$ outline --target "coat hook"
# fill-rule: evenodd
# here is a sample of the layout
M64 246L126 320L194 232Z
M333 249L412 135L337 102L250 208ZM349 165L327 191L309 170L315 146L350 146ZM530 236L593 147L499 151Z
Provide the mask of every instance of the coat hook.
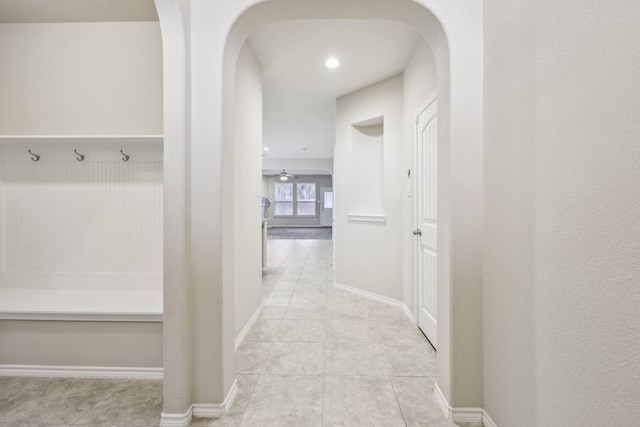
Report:
M77 159L79 161L83 161L85 157L85 156L79 153L78 153L76 149L74 149L75 154L78 156Z
M121 153L123 157L122 158L123 161L127 162L130 158L130 156L125 154L123 151L124 150L120 150Z
M32 153L30 149L28 149L29 154L32 156L31 159L33 161L39 161L39 160L41 156L36 154Z

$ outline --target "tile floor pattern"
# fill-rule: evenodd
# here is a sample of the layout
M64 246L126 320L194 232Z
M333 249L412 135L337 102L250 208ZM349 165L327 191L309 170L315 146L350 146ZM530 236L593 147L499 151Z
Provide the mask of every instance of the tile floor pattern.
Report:
M269 240L269 268L263 279L265 289L261 314L237 352L236 369L239 391L229 414L220 419L193 419L191 426L301 426L393 427L400 426L450 427L456 426L445 419L433 396L435 374L435 353L424 337L400 309L333 286L332 240ZM143 380L68 379L0 377L0 427L125 426L158 426L162 409L162 381Z

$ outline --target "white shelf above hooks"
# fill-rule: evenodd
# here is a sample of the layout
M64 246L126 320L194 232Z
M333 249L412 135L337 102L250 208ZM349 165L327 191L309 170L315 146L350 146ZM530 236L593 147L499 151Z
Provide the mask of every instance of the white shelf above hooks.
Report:
M163 135L97 135L93 136L67 135L0 135L0 161L55 162L78 161L76 162L113 161L133 162L140 161L162 161L163 141Z

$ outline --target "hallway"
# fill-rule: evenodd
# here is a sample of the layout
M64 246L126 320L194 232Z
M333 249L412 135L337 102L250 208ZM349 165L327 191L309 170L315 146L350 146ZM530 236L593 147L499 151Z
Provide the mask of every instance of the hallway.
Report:
M239 390L230 415L219 421L194 420L193 426L229 426L233 425L260 426L455 426L444 418L433 397L433 386L435 379L435 353L424 337L400 309L333 286L332 251L333 242L328 240L269 240L269 268L263 278L265 292L261 314L238 349L236 367Z
M192 426L400 426L451 427L455 425L445 419L433 396L436 362L434 350L401 309L333 286L332 250L333 240L268 240L269 268L264 275L263 309L237 351L236 367L238 392L229 414L221 419L193 418ZM0 381L0 427L15 427L27 424L41 426L108 426L158 425L162 408L161 381L153 380L75 379L2 377Z

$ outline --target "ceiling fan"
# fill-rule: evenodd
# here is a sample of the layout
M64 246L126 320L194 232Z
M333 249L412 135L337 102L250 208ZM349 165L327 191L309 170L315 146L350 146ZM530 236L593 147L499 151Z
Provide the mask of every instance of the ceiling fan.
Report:
M282 172L274 176L279 176L281 181L287 181L289 178L296 179L299 177L297 175L289 174L283 168Z

